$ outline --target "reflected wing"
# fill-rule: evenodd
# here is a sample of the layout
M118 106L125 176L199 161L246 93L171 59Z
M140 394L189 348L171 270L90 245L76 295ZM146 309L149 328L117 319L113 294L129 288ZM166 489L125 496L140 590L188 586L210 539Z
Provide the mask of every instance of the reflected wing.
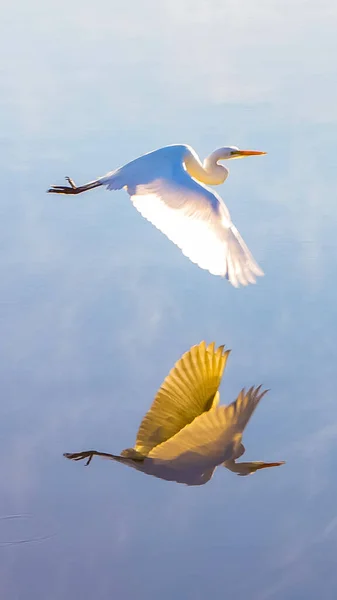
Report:
M260 392L261 386L257 388L250 388L246 394L243 389L235 402L228 406L221 406L202 414L173 437L154 448L149 454L149 458L160 461L169 461L170 467L180 469L198 469L202 471L219 465L237 454L237 449L241 444L242 433L257 405L267 391Z
M143 454L147 453L153 448L173 436L199 415L208 410L219 402L218 390L229 353L229 351L224 351L224 346L215 349L214 342L207 347L203 340L198 346L194 346L180 358L162 384L149 411L145 416L140 426L136 440L135 449Z

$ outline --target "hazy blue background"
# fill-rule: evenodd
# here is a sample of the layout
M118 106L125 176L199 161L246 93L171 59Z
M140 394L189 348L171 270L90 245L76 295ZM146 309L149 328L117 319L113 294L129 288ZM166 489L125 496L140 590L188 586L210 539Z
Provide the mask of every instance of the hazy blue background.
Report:
M336 143L337 133L337 6L335 0L129 0L13 0L3 0L0 23L0 160L1 164L0 273L1 294L0 515L29 514L23 519L0 519L0 596L5 600L205 599L294 600L335 599L337 591L337 396L336 391L337 235ZM220 468L206 487L190 488L152 478L115 464L95 459L89 468L65 461L62 452L92 448L116 453L133 443L139 422L164 377L183 352L203 339L233 348L221 390L223 402L232 401L241 387L262 383L271 389L249 425L244 438L248 460L287 460L286 466L242 479ZM159 146L179 142L190 143L202 157L217 147L228 144L269 151L266 157L232 162L230 179L219 190L229 206L235 223L267 275L254 286L238 290L194 266L132 207L125 192L96 191L74 198L46 195L49 184L62 184L66 174L81 184ZM4 542L44 537L49 538L16 546Z

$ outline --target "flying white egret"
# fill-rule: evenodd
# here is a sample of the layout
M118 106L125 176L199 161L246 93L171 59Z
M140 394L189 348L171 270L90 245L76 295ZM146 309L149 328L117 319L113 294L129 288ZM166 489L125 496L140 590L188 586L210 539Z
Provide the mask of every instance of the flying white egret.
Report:
M219 165L218 161L266 154L266 152L241 150L234 146L220 148L211 153L202 164L196 152L189 146L180 144L167 146L146 154L95 180L78 187L69 176L65 178L71 186L52 186L47 192L62 194L77 194L101 186L106 186L108 190L126 189L136 209L148 220L167 236L193 263L215 275L226 277L234 287L256 282L255 276L262 276L263 272L254 259L233 223L226 205L218 194L206 185L220 185L228 178L229 171L225 166Z
M267 390L261 392L261 387L251 387L246 394L244 388L236 400L228 406L219 406L220 395L218 390L229 353L223 346L215 348L214 342L207 346L204 341L193 347L180 358L162 384L150 409L142 420L137 436L135 446L122 451L120 456L93 450L63 454L66 458L74 460L87 459L87 466L95 455L116 461L158 478L190 485L202 485L210 480L216 467L222 464L230 470L240 475L247 475L264 468L278 466L285 463L281 462L266 463L262 462L236 463L236 459L244 453L245 449L241 442L243 431L257 405Z

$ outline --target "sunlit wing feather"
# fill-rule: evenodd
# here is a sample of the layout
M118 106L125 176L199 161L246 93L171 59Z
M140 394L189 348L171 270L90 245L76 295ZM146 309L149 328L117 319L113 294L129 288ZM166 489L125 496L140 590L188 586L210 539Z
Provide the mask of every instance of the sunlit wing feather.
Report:
M207 270L212 274L227 277L236 288L239 284L245 285L255 282L255 276L263 274L234 226L223 211L221 200L215 193L195 181L186 172L184 178L189 187L181 182L160 179L153 182L151 186L137 186L136 194L130 196L134 205L141 214L161 231L174 243L180 248L184 255L201 268ZM218 204L214 204L214 197L218 198Z
M181 357L165 379L157 394L151 407L141 423L136 440L135 449L143 454L147 453L153 448L173 436L199 415L217 405L219 401L218 390L229 353L222 345L216 349L213 343L207 346L204 341L193 347Z
M208 187L192 178L184 167L184 154L189 151L187 147L178 145L161 149L143 156L99 180L110 189L126 188L135 207L143 216L167 236L194 263L213 274L226 277L235 287L255 282L255 277L263 274L231 220L229 213L221 197Z
M260 400L265 395L266 391L261 392L261 386L257 388L250 388L246 394L243 389L235 402L228 406L220 406L199 416L192 422L174 436L151 450L147 458L157 461L169 461L171 468L189 468L202 471L212 468L234 457L237 449L241 444L241 439L243 431Z

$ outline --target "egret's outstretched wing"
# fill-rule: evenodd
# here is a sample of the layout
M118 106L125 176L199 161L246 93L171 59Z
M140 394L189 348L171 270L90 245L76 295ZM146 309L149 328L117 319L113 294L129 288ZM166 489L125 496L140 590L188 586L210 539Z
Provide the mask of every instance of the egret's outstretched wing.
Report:
M229 353L222 345L216 349L214 343L207 346L204 341L193 347L181 357L165 379L156 396L150 409L143 419L138 432L135 446L136 450L143 454L147 454L151 449L172 437L200 414L218 404L219 400L218 390Z
M137 159L112 173L99 179L101 185L106 185L109 190L126 188L134 205L141 214L167 236L194 263L213 274L226 277L235 287L255 282L255 277L263 274L231 220L228 210L219 195L209 188L192 178L187 172L184 166L184 158L190 151L188 147L181 145L175 145L152 152Z
M134 205L141 214L161 231L174 243L179 247L185 256L202 268L215 275L224 276L236 287L240 284L245 285L255 282L255 276L263 274L231 220L229 214L220 197L213 191L190 177L183 168L180 174L174 180L160 179L154 180L151 184L136 186L135 193L131 194L131 199Z
M257 388L250 388L246 394L243 389L235 402L228 406L220 406L201 415L174 436L151 450L147 458L157 461L170 461L170 468L198 470L202 472L218 465L232 458L237 454L238 446L241 448L242 433L257 405L266 392L261 390L261 385Z

